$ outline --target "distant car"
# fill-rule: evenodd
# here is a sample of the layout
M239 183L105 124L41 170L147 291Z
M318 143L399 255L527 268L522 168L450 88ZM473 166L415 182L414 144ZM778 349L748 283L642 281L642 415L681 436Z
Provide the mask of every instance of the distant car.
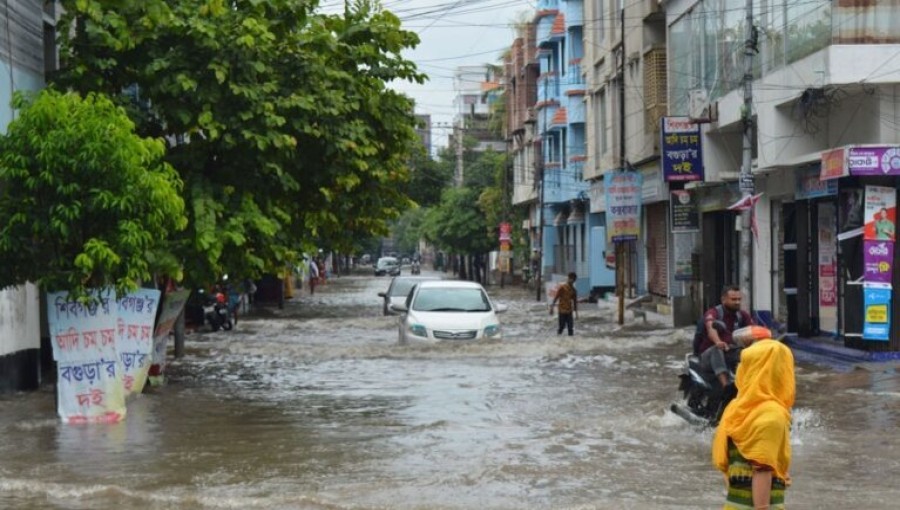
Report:
M477 282L441 280L420 282L412 290L404 303L391 305L393 310L402 314L399 320L399 340L402 345L411 342L429 342L463 340L500 339L502 335L501 328L497 315L507 310L505 305L493 303L484 288Z
M435 281L441 278L435 277L400 276L394 276L386 292L379 292L378 295L383 298L383 315L396 315L399 313L391 309L391 305L404 303L410 291L415 284L425 281Z
M377 276L389 275L394 276L399 276L401 273L401 267L397 258L393 257L380 257L377 262L374 269L374 275Z

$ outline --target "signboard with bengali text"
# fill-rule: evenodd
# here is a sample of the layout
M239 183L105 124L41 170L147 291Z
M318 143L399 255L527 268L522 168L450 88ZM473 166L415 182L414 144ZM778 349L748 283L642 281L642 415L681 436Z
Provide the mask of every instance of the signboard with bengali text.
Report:
M613 171L605 174L607 238L609 243L634 240L640 236L640 228L642 201L642 175L638 172Z
M702 181L704 177L704 171L702 154L700 124L692 122L688 117L664 117L660 119L661 153L664 181Z

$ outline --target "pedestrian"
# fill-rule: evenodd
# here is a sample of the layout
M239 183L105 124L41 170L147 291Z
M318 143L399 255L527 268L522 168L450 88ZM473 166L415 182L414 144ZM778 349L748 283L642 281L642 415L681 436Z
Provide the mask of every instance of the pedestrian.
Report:
M779 341L768 339L754 342L751 346L743 349L735 380L738 395L726 408L713 438L712 457L714 465L726 475L727 495L724 510L741 510L748 509L783 510L785 489L790 483L789 470L791 458L790 435L791 411L795 398L794 358L790 349Z
M577 276L573 271L567 274L567 281L559 286L553 301L550 305L550 314L553 315L553 309L558 301L558 335L561 335L564 328L567 330L569 336L573 336L574 332L574 316L577 315L577 292L574 286Z
M308 266L309 268L309 279L310 295L313 295L317 284L318 283L319 273L318 265L315 259L310 259Z

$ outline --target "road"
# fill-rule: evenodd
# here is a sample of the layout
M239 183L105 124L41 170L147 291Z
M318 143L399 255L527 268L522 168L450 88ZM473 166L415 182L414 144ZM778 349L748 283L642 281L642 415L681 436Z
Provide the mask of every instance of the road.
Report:
M545 303L535 303L533 293L519 287L489 288L496 300L508 304L502 341L399 346L395 318L382 316L379 293L389 280L362 274L332 279L312 296L301 291L281 309L265 308L242 320L234 331L188 335L186 357L170 364L168 384L132 399L125 422L116 425L66 426L55 417L53 388L31 393L0 396L0 508L7 509L381 509L632 509L719 508L723 499L722 478L710 464L711 431L695 429L666 409L676 396L678 367L690 343L690 331L640 324L617 327L612 306L582 305L574 337L557 336ZM900 468L900 443L895 436L900 415L900 378L890 366L845 371L801 361L798 365L798 395L793 428L793 484L787 495L789 509L897 508L900 486L892 480Z

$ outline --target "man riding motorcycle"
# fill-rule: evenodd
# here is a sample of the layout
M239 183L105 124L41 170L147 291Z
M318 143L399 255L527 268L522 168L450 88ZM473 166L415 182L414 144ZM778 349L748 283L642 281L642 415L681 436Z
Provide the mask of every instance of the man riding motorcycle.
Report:
M731 336L736 329L756 324L748 312L741 310L742 293L738 286L726 286L720 296L721 304L707 310L704 314L702 321L702 327L698 325L698 329L694 343L695 354L700 355L701 369L705 372L713 372L723 388L730 384L730 375L736 368L740 353L740 348Z

